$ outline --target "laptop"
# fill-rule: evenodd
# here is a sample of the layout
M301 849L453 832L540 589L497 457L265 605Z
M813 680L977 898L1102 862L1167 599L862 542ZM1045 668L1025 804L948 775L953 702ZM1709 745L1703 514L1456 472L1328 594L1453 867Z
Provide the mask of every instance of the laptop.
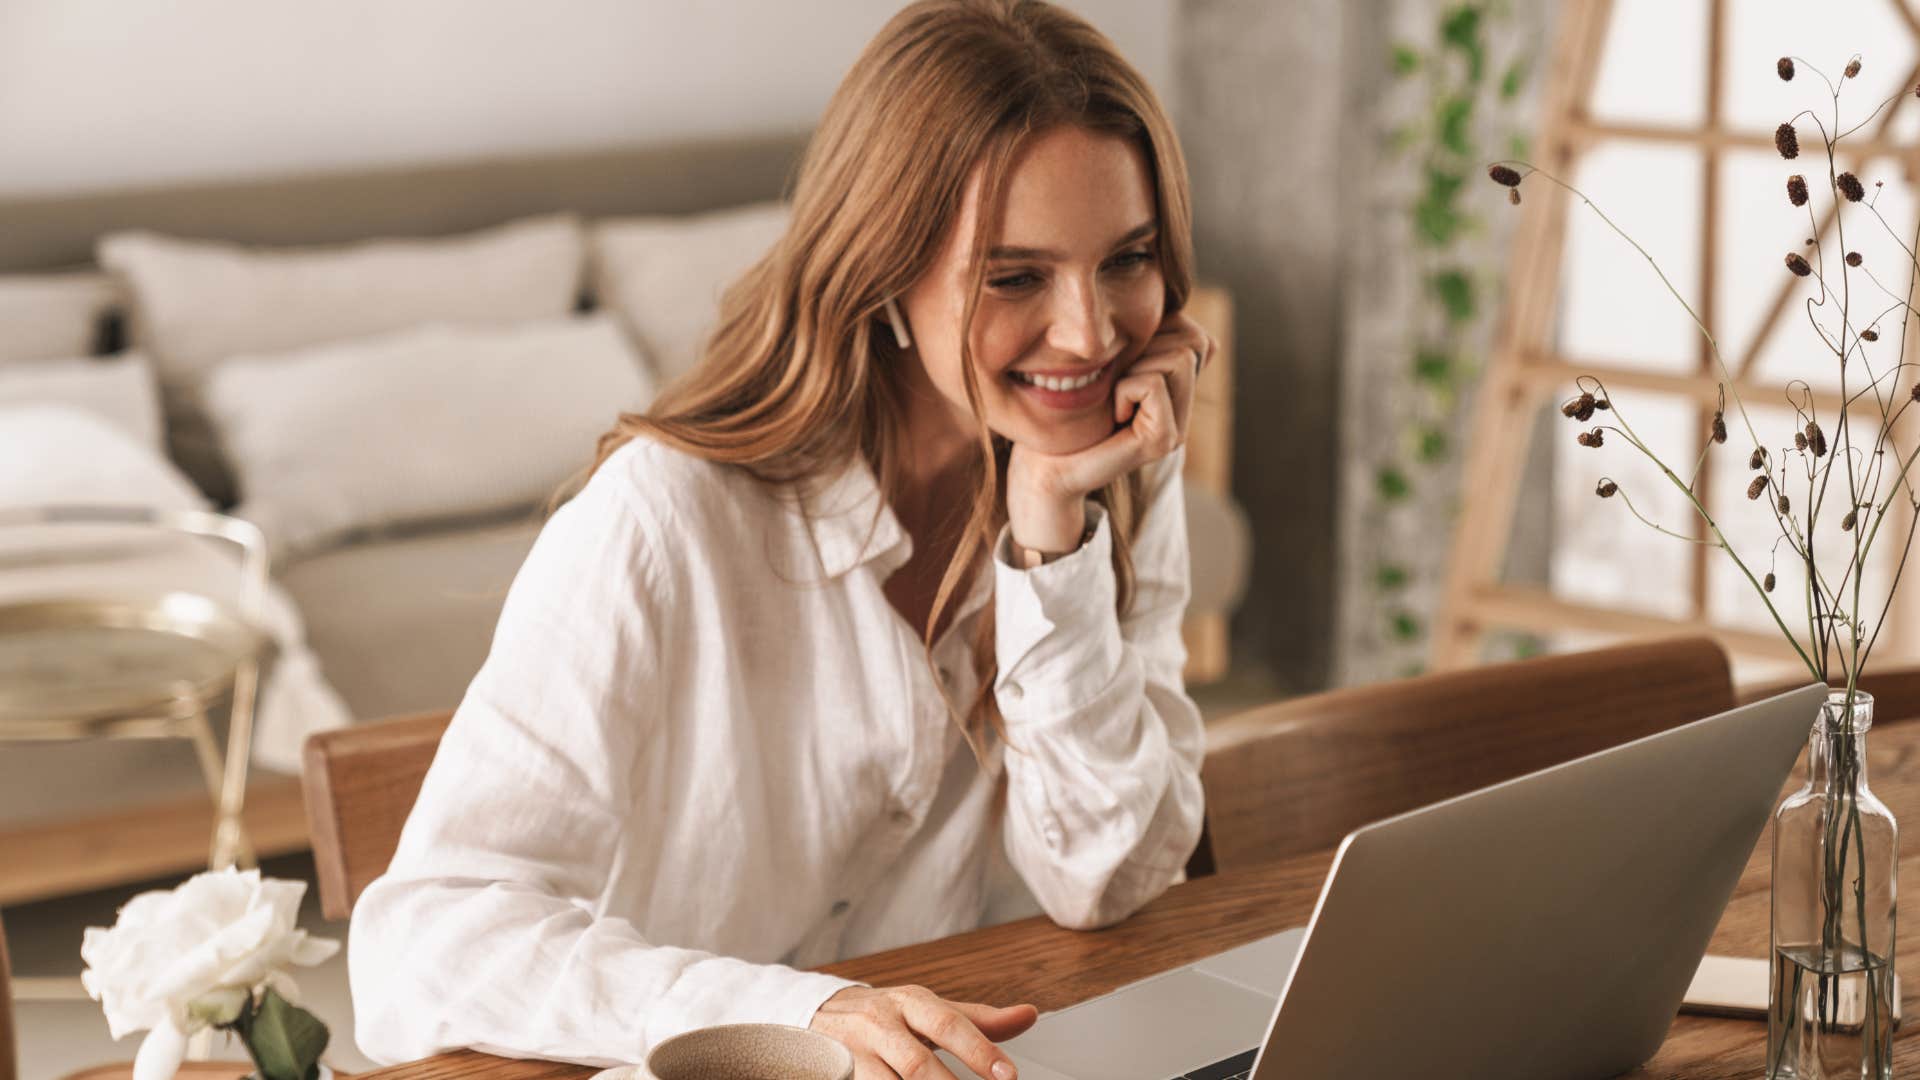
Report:
M1344 838L1307 924L1042 1017L1031 1031L1003 1045L1027 1080L1299 1080L1406 1077L1512 1080L1597 1080L1633 1069L1657 1051L1810 729L1826 688L1818 683L1364 827ZM941 1060L961 1078L972 1074L944 1053Z

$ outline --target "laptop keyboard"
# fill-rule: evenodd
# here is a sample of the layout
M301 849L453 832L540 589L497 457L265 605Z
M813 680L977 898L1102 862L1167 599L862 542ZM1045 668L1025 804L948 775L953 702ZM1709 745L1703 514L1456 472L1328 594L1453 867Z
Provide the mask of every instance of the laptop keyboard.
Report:
M1257 1048L1216 1062L1211 1065L1185 1073L1170 1080L1249 1080L1258 1052Z

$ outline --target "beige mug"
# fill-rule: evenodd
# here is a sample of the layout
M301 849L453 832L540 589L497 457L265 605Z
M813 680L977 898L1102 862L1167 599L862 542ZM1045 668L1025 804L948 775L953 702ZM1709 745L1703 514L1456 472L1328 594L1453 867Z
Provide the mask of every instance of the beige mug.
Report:
M668 1039L656 1045L648 1055L641 1074L643 1080L853 1080L855 1063L849 1049L834 1039L806 1029L779 1024L739 1023L698 1029Z

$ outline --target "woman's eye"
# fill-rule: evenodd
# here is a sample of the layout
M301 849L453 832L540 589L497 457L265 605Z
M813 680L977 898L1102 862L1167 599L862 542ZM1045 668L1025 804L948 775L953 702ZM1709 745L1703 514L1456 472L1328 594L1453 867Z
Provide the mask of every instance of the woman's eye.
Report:
M1156 261L1153 252L1143 250L1124 253L1114 259L1112 265L1122 269L1133 269Z
M989 279L988 284L997 289L1008 291L1015 291L1026 288L1038 282L1038 277L1030 273L1022 273L999 278Z

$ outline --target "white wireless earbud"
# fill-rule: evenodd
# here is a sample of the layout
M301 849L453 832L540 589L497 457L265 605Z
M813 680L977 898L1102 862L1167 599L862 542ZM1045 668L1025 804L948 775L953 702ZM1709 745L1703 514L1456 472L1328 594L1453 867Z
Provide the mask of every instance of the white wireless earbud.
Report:
M910 335L903 316L894 298L890 297L883 302L895 340L901 349L910 348L912 344Z

